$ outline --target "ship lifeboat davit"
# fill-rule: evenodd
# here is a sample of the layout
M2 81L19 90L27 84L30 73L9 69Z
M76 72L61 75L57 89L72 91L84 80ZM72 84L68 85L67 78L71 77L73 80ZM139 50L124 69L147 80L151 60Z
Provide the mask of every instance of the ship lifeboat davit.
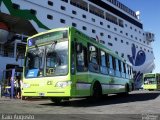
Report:
M0 44L4 44L7 40L9 33L9 31L7 25L1 22L0 23Z

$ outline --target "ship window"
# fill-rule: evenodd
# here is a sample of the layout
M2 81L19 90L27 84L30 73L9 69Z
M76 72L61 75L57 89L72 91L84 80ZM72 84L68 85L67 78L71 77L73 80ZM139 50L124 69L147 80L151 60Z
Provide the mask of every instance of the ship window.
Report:
M118 54L118 51L115 51L116 54Z
M123 40L121 40L121 43L123 43Z
M117 17L114 16L108 13L106 13L106 20L107 20L117 25Z
M75 27L78 25L76 23L72 23L72 26Z
M137 40L137 37L134 38Z
M75 14L76 16L77 12L73 10L72 10L72 14Z
M89 12L93 14L102 18L104 18L104 11L90 4L89 7Z
M107 25L108 28L110 28L110 25Z
M87 30L87 29L84 25L82 28L83 30Z
M111 35L108 35L108 38L111 39Z
M129 28L132 29L132 27Z
M115 41L117 41L117 38L115 36Z
M68 3L68 0L60 0L63 1L67 3Z
M122 53L121 55L122 59L124 57L124 53Z
M63 6L61 6L61 10L65 10L67 9Z
M103 25L103 22L100 22L100 25Z
M113 46L113 44L109 42L108 43L109 46Z
M47 18L51 20L53 19L53 16L51 15L47 15Z
M127 27L127 24L125 24L125 27Z
M138 40L141 42L141 39Z
M93 29L92 28L92 33L96 33L97 32Z
M83 14L82 17L85 18L86 18L86 15Z
M138 32L141 34L141 31Z
M128 36L128 33L126 33L126 36Z
M31 14L36 15L36 10L31 9L31 11L30 9Z
M120 33L123 33L123 31L120 31Z
M82 0L70 0L70 4L79 8L83 10L88 11L88 3Z
M137 29L134 30L137 31Z
M92 18L92 22L95 22L95 20L96 19Z
M101 40L100 39L100 43L105 44L105 41Z
M53 6L53 2L52 1L48 1L48 5Z
M120 27L124 27L123 22L124 21L120 19L118 20L119 24Z
M12 5L14 9L20 9L20 5L13 3Z
M133 38L133 35L131 35L131 38Z
M104 33L101 32L100 35L103 36L104 36Z
M127 45L129 45L129 42L126 42Z
M60 19L61 24L62 23L65 23L65 20L64 19Z
M115 31L117 31L117 28L114 28Z

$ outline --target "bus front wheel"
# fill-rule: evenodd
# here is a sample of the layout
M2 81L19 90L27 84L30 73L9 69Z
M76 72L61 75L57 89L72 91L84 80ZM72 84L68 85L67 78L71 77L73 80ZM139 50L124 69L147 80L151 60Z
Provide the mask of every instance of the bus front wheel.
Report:
M58 104L62 101L62 98L56 97L51 97L50 100L55 103Z

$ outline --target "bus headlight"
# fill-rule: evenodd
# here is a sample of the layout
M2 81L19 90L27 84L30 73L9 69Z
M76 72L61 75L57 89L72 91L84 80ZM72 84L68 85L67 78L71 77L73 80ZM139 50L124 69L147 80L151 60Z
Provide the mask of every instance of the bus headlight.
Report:
M23 88L29 88L30 86L30 84L23 83Z
M61 82L57 82L55 86L55 87L59 87L63 88L67 86L71 85L72 82L70 81L59 81Z

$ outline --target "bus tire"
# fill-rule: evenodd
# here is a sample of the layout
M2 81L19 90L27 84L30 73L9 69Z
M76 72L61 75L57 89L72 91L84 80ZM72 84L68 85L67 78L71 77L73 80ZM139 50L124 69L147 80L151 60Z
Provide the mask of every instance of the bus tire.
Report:
M102 88L100 83L99 82L95 82L93 86L93 96L92 94L93 98L94 99L98 99L102 97Z
M147 89L150 91L154 91L154 89Z
M125 86L125 91L121 93L118 93L118 95L123 96L128 96L129 94L129 85L127 83Z
M132 90L130 91L134 91L135 87L134 89L134 83L130 84L132 85Z
M128 84L125 85L125 90L124 95L129 95L129 93L130 89Z
M58 104L62 101L62 98L56 97L51 97L50 100L55 103Z

